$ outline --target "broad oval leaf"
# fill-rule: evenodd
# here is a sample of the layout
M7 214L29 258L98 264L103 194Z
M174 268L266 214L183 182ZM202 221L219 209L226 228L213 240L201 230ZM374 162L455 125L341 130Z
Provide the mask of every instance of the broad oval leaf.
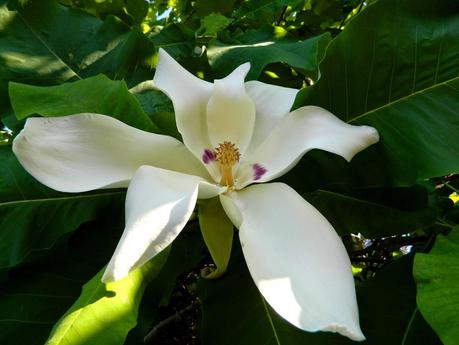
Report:
M10 146L0 146L0 203L17 200L33 199L39 199L64 195L48 188L38 182L29 174L22 167L13 153Z
M95 113L108 115L118 119L131 126L148 131L158 131L158 128L145 113L136 97L129 92L124 81L113 81L102 75L85 79L56 86L35 86L11 82L9 86L9 93L12 106L17 118L21 120L36 113L42 116L61 116L79 113Z
M61 197L22 200L0 203L0 236L2 240L0 244L0 269L10 268L23 262L32 252L50 249L59 238L74 231L82 224L88 221L107 217L104 213L113 213L119 217L123 214L124 191L115 191L113 192L99 192L81 195L71 194Z
M295 107L311 104L320 105L352 124L366 124L377 128L381 137L380 144L356 157L356 168L364 175L373 175L368 183L410 185L420 179L444 175L459 170L459 151L457 147L457 109L459 105L459 40L459 6L456 2L428 0L424 1L380 0L371 5L354 19L330 44L320 65L321 77L317 84L301 92L295 103ZM381 170L386 174L378 181L370 181L372 177L381 176Z

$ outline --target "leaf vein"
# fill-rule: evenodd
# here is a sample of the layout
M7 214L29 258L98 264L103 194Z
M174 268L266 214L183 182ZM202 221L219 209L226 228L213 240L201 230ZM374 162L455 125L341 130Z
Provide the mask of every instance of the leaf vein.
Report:
M27 27L31 32L40 42L53 56L64 64L77 78L82 79L82 77L76 72L60 57L54 51L35 31L29 24L20 12L18 12L18 14L21 19Z

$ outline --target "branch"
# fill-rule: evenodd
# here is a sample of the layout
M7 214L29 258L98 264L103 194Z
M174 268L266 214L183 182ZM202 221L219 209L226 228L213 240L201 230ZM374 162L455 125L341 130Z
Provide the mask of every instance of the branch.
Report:
M200 306L200 301L196 298L191 304L184 308L178 311L174 314L165 319L160 322L149 332L148 332L144 338L144 344L147 344L151 342L157 335L162 328L166 327L176 321L181 320L182 316L196 308Z

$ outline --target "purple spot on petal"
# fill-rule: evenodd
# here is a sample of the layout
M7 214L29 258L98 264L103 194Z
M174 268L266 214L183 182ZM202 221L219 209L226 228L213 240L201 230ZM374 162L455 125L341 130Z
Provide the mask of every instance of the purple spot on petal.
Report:
M207 164L212 161L215 161L216 158L214 152L208 149L205 149L203 155L202 154L202 159L205 164Z
M252 166L254 175L253 179L256 181L260 179L267 171L268 170L259 164L257 162L256 164L252 164L254 165Z

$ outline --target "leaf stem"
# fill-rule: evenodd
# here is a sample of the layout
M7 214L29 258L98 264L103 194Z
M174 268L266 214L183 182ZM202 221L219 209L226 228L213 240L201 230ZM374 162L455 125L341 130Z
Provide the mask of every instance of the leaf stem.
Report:
M454 226L450 224L449 224L444 221L440 219L436 219L438 220L434 223L437 225L449 228L450 229L454 228Z
M445 182L444 185L453 191L459 194L459 189L458 189L450 184L450 182Z
M416 307L412 314L410 319L407 325L407 327L404 333L404 334L401 345L404 345L406 341L411 327L413 322L414 322L415 317L417 312L418 312L418 308Z

